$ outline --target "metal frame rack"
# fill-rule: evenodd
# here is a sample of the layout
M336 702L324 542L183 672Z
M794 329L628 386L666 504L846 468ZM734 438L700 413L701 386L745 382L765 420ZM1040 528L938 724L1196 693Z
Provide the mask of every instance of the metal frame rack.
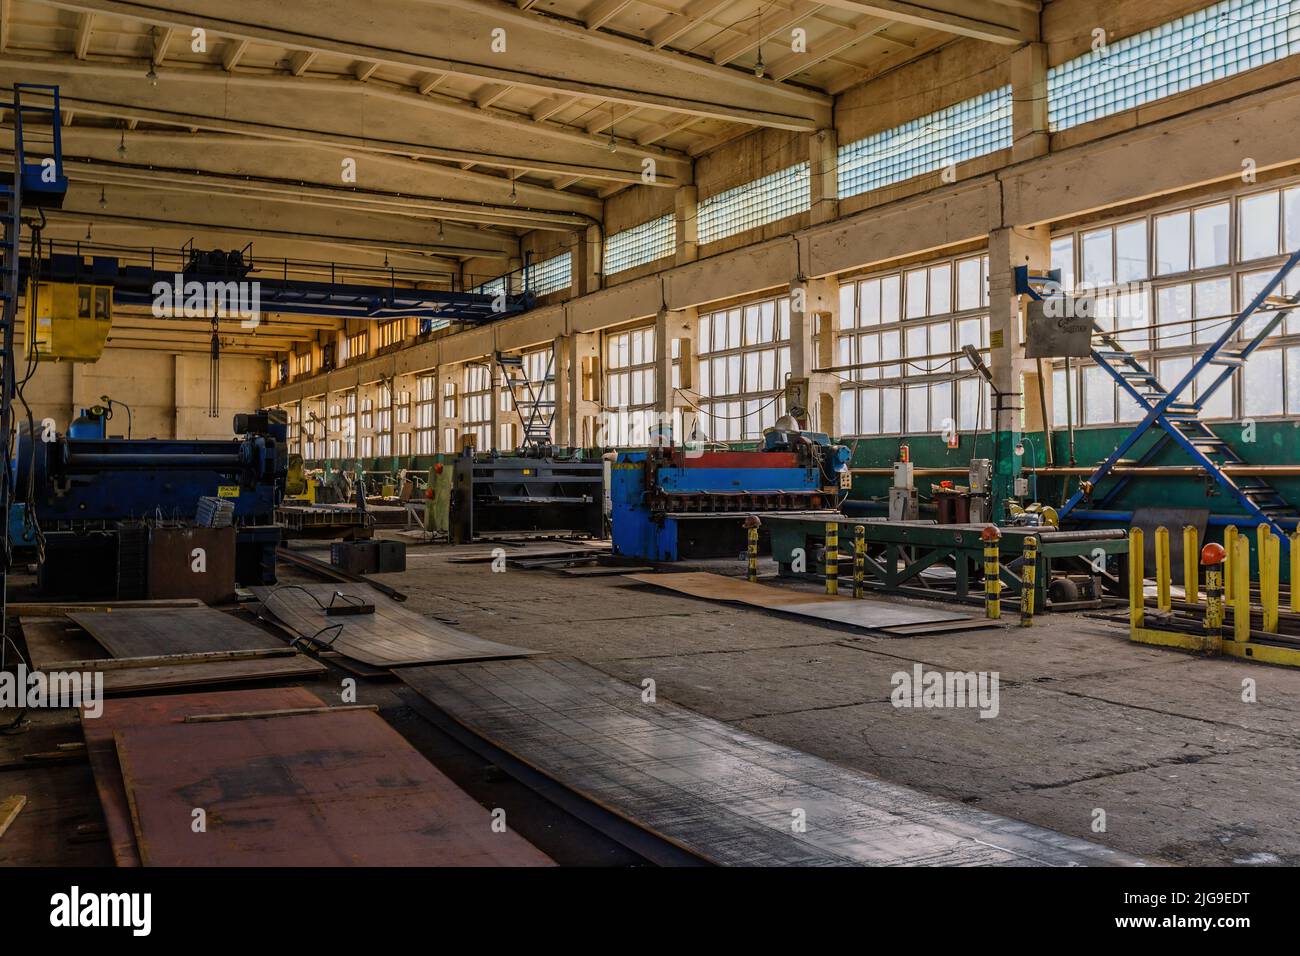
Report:
M1114 379L1139 406L1145 416L1083 483L1059 511L1062 520L1092 495L1093 490L1154 426L1160 430L1155 440L1133 464L1139 468L1152 465L1171 440L1221 486L1247 514L1283 537L1300 517L1300 513L1260 476L1233 479L1222 466L1245 464L1242 458L1198 416L1214 393L1243 368L1247 360L1300 302L1300 297L1274 295L1300 260L1299 251L1294 252L1247 306L1227 326L1195 361L1185 375L1169 389L1160 384L1155 374L1121 344L1117 333L1105 331L1094 320L1093 327L1103 346L1091 348L1091 358ZM1120 475L1096 504L1103 510L1116 500L1131 479L1131 474ZM1195 400L1183 399L1201 372L1212 366L1220 370L1200 391ZM1029 276L1022 266L1017 277L1019 288L1038 300L1045 298L1029 284L1042 278ZM1256 314L1268 317L1250 337L1239 341L1237 335Z

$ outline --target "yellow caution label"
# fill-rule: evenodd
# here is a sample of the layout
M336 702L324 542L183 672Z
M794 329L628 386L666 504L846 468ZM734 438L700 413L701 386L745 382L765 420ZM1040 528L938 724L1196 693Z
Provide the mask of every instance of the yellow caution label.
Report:
M238 498L240 493L239 485L222 485L218 487L218 496L222 498Z

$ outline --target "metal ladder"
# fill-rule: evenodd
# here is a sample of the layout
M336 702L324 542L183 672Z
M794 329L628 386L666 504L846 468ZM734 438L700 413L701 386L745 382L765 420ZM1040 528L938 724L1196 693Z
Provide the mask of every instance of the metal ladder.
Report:
M0 320L0 441L4 442L5 460L0 482L0 586L0 628L3 624L8 572L11 560L10 513L15 497L13 466L14 454L13 403L17 395L15 340L18 318L22 216L25 206L61 206L67 189L61 150L61 120L58 86L14 83L12 102L0 105L13 113L13 171L11 183L0 182ZM43 118L50 131L49 151L41 151L36 163L28 162L27 155L33 151L25 138L25 124L36 118ZM24 94L39 97L41 103L23 102Z
M511 395L512 403L524 427L522 447L540 450L550 446L556 403L546 398L546 387L554 384L554 349L549 354L545 374L540 381L534 382L526 374L523 356L506 356L497 351L495 358Z
M1150 465L1171 440L1179 446L1251 516L1284 538L1289 531L1280 521L1300 517L1300 513L1263 479L1256 476L1237 480L1223 472L1221 465L1241 464L1245 461L1199 417L1209 398L1243 368L1248 358L1270 335L1300 301L1300 296L1282 297L1274 295L1300 260L1300 250L1291 256L1248 305L1192 365L1189 371L1171 388L1162 387L1154 374L1119 342L1119 333L1108 332L1093 324L1104 348L1092 348L1091 356L1098 366L1106 370L1145 412L1143 419L1059 511L1064 519L1154 425L1162 432L1135 463L1138 467ZM1219 369L1193 402L1180 399L1204 369L1214 367ZM1269 319L1247 340L1236 341L1237 333L1262 309ZM1118 497L1131 479L1122 475L1098 503L1103 509Z

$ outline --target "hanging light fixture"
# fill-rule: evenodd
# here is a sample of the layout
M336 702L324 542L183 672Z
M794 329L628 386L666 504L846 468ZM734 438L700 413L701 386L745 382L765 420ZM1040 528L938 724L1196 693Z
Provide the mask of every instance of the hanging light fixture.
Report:
M107 203L106 198L105 191L104 187L101 187L101 196L99 197L98 204L100 208L106 208L108 204Z
M152 86L156 87L158 83L158 76L155 67L151 59L148 72L146 73L146 77Z
M438 239L444 239L445 237L444 223L441 219L438 222Z
M92 225L88 222L87 226L86 241L92 241Z
M117 152L120 157L124 157L127 153L127 149L125 145L125 140L124 136L125 130L124 127L121 133L119 145L117 148Z
M510 199L513 204L517 204L518 200L516 182L512 176L511 183L511 188Z
M765 71L765 66L761 44L758 49L756 61L754 67L754 74L756 78L763 78Z

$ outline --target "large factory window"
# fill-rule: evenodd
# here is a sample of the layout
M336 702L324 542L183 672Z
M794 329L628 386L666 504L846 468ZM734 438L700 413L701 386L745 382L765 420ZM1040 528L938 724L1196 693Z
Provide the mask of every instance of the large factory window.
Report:
M464 387L462 435L474 437L476 450L488 451L492 446L491 420L492 416L492 370L486 365L471 364L466 366L464 372Z
M1234 194L1111 223L1058 234L1052 241L1052 266L1061 270L1065 289L1095 294L1097 320L1168 387L1174 386L1279 268L1289 251L1300 248L1300 184L1266 188L1244 185ZM1210 395L1202 390L1222 372L1221 364L1204 368L1181 398L1203 403L1200 418L1214 420L1293 414L1300 405L1300 367L1290 355L1300 343L1300 319L1291 316L1269 335L1279 343L1254 352L1243 371ZM1140 421L1140 407L1105 371L1084 359L1072 368L1071 394L1075 425L1108 425ZM1065 426L1067 419L1065 362L1057 361L1054 370L1054 425ZM1239 339L1248 342L1268 318L1257 315L1244 327ZM1293 272L1282 291L1300 291L1300 276Z
M790 304L788 296L783 296L701 316L699 320L699 431L713 441L751 440L760 437L764 428L771 426L784 411L784 386L790 370Z
M415 453L422 455L433 454L436 450L434 443L435 425L434 403L435 399L435 375L419 375L416 381L415 424L416 444Z
M388 388L381 385L379 392L378 403L375 419L376 438L375 445L375 454L379 456L392 455L392 430L393 418L392 395Z
M990 392L963 358L953 355L969 344L981 349L988 348L988 257L975 255L841 283L837 365L840 370L840 434L861 436L987 430L991 425Z
M345 336L342 342L341 357L343 362L347 362L361 359L365 357L368 351L368 341L369 335L368 331L362 331L352 335Z
M357 394L355 390L345 393L341 435L342 433L342 452L345 457L355 457L357 453Z
M629 331L610 333L605 336L605 378L604 405L606 433L600 443L606 446L639 447L648 445L656 399L655 384L656 336L653 326Z
M395 319L390 321L382 323L378 326L378 347L383 348L403 341L404 319Z
M303 402L303 417L301 428L303 438L302 455L305 460L317 461L325 455L324 425L326 409L325 397L311 397Z
M341 404L335 403L329 406L329 412L327 422L327 457L331 459L339 458L342 450L341 439L343 428L343 413Z
M289 453L302 455L300 431L300 403L293 403L281 407L286 415L287 423L287 449Z

